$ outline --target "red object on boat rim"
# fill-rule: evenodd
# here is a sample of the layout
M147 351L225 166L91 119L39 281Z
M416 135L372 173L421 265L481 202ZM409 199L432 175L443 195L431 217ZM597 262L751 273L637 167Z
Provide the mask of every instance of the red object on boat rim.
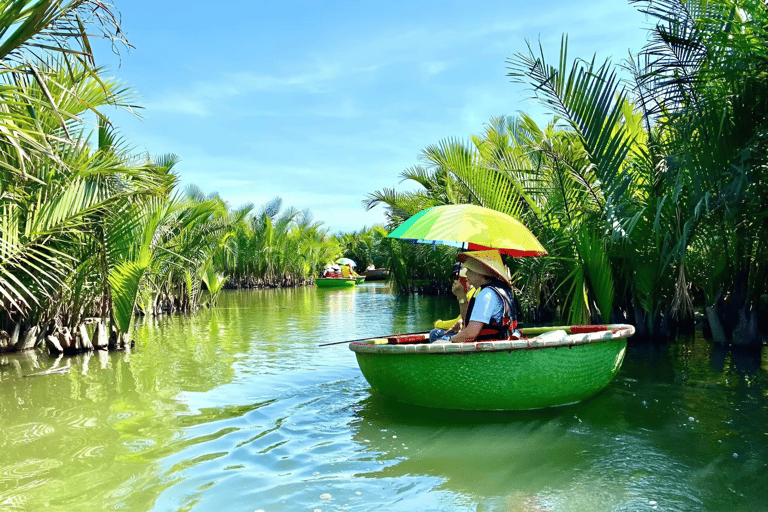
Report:
M403 335L387 337L388 344L399 344L416 343L421 342L429 338L429 334L411 334L409 335Z
M607 325L577 325L575 326L570 326L570 330L572 334L579 334L597 332L609 330Z

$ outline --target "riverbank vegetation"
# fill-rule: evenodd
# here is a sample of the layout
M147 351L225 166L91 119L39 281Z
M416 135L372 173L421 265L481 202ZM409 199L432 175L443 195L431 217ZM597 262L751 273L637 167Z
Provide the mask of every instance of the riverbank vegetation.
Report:
M137 109L126 85L105 75L105 70L96 66L90 39L105 37L118 47L127 45L111 7L94 0L73 0L61 3L47 0L38 2L8 1L0 3L3 15L0 19L0 84L0 267L0 352L46 346L54 353L70 353L97 348L125 348L131 345L129 334L134 316L196 310L204 303L212 303L228 281L233 286L286 286L308 281L329 261L341 256L339 242L311 219L310 212L282 211L282 200L276 199L253 214L251 205L233 210L215 194L207 196L193 186L180 194L174 169L179 160L174 154L153 158L132 154L105 114L107 108ZM86 121L89 116L96 118L96 126Z
M215 254L212 267L226 277L226 288L233 288L293 286L312 283L327 263L334 261L342 255L342 243L338 237L329 235L321 222L314 221L311 213L307 210L301 211L290 208L283 210L281 198L275 198L253 214L249 214L253 207L249 205L235 213L237 220L231 224L230 233L222 241Z
M391 241L386 238L389 232L381 226L375 226L371 228L364 228L358 231L342 234L337 237L344 257L354 260L357 264L356 271L362 272L371 265L377 268L382 268L387 266L390 253L387 244Z
M386 205L389 230L419 211L433 205L475 203L507 213L525 222L550 252L545 258L509 260L526 322L627 322L636 325L640 335L663 336L691 327L695 312L703 314L714 339L744 344L761 343L768 329L768 146L768 8L761 0L632 2L656 21L645 48L620 68L607 61L569 59L565 36L555 64L533 46L509 59L510 78L526 85L553 116L544 127L525 114L491 119L483 131L466 140L448 139L423 149L420 165L404 170L401 178L419 184L421 192L400 193L387 189L371 193L364 206ZM0 62L0 352L46 346L55 353L131 346L129 332L135 316L187 312L214 302L223 288L292 286L311 283L325 265L343 255L357 261L359 271L370 265L390 268L396 290L445 292L455 249L409 245L388 239L382 227L333 237L307 212L284 207L279 197L258 209L251 205L234 209L215 194L206 195L194 186L179 193L176 155L135 155L106 116L108 108L137 109L128 87L96 65L90 39L103 36L118 47L127 45L111 7L94 0L23 2L2 2Z
M422 165L403 171L402 178L421 184L421 192L405 193L384 190L371 193L364 206L386 205L390 229L423 208L443 204L475 203L507 213L523 221L550 251L547 258L507 260L514 273L526 321L625 322L636 324L639 335L659 337L692 327L695 310L703 313L715 339L741 344L760 344L768 331L768 210L768 8L761 0L685 2L670 0L661 2L632 1L655 22L644 50L624 63L625 80L612 62L569 58L566 36L556 61L551 64L541 49L532 46L508 60L511 80L528 85L534 97L554 115L546 126L539 126L527 115L493 118L482 133L467 141L448 139L422 150ZM393 244L391 261L417 260L425 278L448 265L443 252ZM411 277L404 273L393 274L403 285Z

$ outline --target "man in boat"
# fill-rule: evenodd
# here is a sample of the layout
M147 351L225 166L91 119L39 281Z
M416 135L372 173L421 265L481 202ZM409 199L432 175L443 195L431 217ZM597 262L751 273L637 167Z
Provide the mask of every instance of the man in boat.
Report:
M457 262L452 269L452 292L456 297L459 304L460 314L457 318L445 321L441 320L437 320L434 324L434 328L430 332L429 342L433 343L438 340L449 340L452 335L461 331L466 321L466 315L469 300L477 294L478 289L469 285L466 276L467 269Z
M463 343L487 340L503 340L520 338L520 333L517 328L516 310L508 270L504 265L497 250L489 250L463 253L459 254L458 259L467 270L466 274L468 283L479 290L476 295L468 300L466 325L460 332L450 338L450 342Z

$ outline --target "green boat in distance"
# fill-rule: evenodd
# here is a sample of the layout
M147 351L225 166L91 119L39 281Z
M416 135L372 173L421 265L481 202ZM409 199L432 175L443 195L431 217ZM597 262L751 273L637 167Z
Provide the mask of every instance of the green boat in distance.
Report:
M572 404L594 395L607 386L617 373L623 361L628 337L635 333L634 327L626 324L547 327L520 329L526 337L520 340L490 341L460 344L444 343L424 343L429 333L370 339L349 344L349 348L354 352L363 375L376 392L400 402L433 408L470 410L529 410Z
M317 278L315 282L318 288L330 288L353 287L356 285L356 278Z

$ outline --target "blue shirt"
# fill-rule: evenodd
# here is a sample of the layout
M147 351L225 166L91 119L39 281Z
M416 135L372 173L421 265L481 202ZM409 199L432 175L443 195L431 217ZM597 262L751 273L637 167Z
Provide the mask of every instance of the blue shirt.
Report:
M502 318L504 309L502 300L496 292L488 288L484 288L477 294L471 315L468 321L476 321L485 324L490 324L492 318L500 324Z

